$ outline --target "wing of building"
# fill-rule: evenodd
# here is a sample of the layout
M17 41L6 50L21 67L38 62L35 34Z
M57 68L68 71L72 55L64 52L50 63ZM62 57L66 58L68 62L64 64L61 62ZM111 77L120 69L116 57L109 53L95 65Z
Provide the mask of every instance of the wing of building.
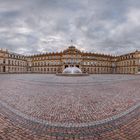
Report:
M96 74L135 74L140 73L140 51L137 51L119 56L106 55L102 54L92 53L82 52L79 50L74 46L70 46L65 50L61 52L51 53L40 54L36 55L28 56L21 55L9 52L10 51L1 49L0 52L0 73L42 73L51 74L62 73L62 72L66 67L75 66L81 69L83 73Z

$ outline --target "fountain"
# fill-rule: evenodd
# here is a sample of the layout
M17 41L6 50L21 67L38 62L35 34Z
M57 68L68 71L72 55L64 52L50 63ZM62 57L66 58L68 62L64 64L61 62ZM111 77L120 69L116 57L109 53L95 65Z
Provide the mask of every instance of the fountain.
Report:
M62 73L56 74L58 76L87 76L90 74L84 73L82 73L81 69L80 69L77 67L68 67L64 69Z

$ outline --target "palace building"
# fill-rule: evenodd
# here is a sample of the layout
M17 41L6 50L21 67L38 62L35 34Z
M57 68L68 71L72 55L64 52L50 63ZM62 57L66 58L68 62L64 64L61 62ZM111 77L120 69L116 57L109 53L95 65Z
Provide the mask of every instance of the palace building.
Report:
M110 55L100 54L90 52L90 53L80 51L74 46L69 46L67 49L61 52L51 53L38 54L36 55L26 56L18 54L12 53L5 49L0 49L0 73L42 73L51 74L62 73L63 70L67 67L72 67L74 66L80 68L83 73L94 74L135 74L140 73L140 51L137 51L119 56L114 56Z

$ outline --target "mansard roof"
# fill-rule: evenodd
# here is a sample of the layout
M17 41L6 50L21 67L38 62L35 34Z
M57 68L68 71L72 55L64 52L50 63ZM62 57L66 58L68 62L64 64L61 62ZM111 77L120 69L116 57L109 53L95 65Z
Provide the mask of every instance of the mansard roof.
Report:
M37 54L27 56L29 55L22 55L11 52L10 52L6 49L0 49L0 52L4 52L5 53L18 55L22 56L31 57L36 57L49 56L58 55L63 56L61 55L70 54L70 55L77 54L75 55L80 54L82 56L91 56L104 57L115 58L113 59L120 57L118 58L123 57L127 57L134 54L140 54L140 51L138 50L135 51L130 53L119 55L114 56L116 55L114 55L104 54L92 52L85 52L81 51L74 46L72 45L70 46L66 49L64 51L58 52L48 52Z

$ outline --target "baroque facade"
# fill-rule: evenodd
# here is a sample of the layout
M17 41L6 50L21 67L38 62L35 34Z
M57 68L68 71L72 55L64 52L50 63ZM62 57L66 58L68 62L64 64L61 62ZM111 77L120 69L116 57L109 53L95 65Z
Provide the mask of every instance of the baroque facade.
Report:
M83 73L96 74L135 74L140 73L140 51L137 51L119 56L115 56L102 54L92 53L82 52L79 50L74 46L70 46L65 50L61 52L51 53L47 53L35 55L27 56L17 54L9 52L10 51L1 49L0 52L0 73L42 73L51 74L62 73L62 72L66 67L75 66L81 69Z

